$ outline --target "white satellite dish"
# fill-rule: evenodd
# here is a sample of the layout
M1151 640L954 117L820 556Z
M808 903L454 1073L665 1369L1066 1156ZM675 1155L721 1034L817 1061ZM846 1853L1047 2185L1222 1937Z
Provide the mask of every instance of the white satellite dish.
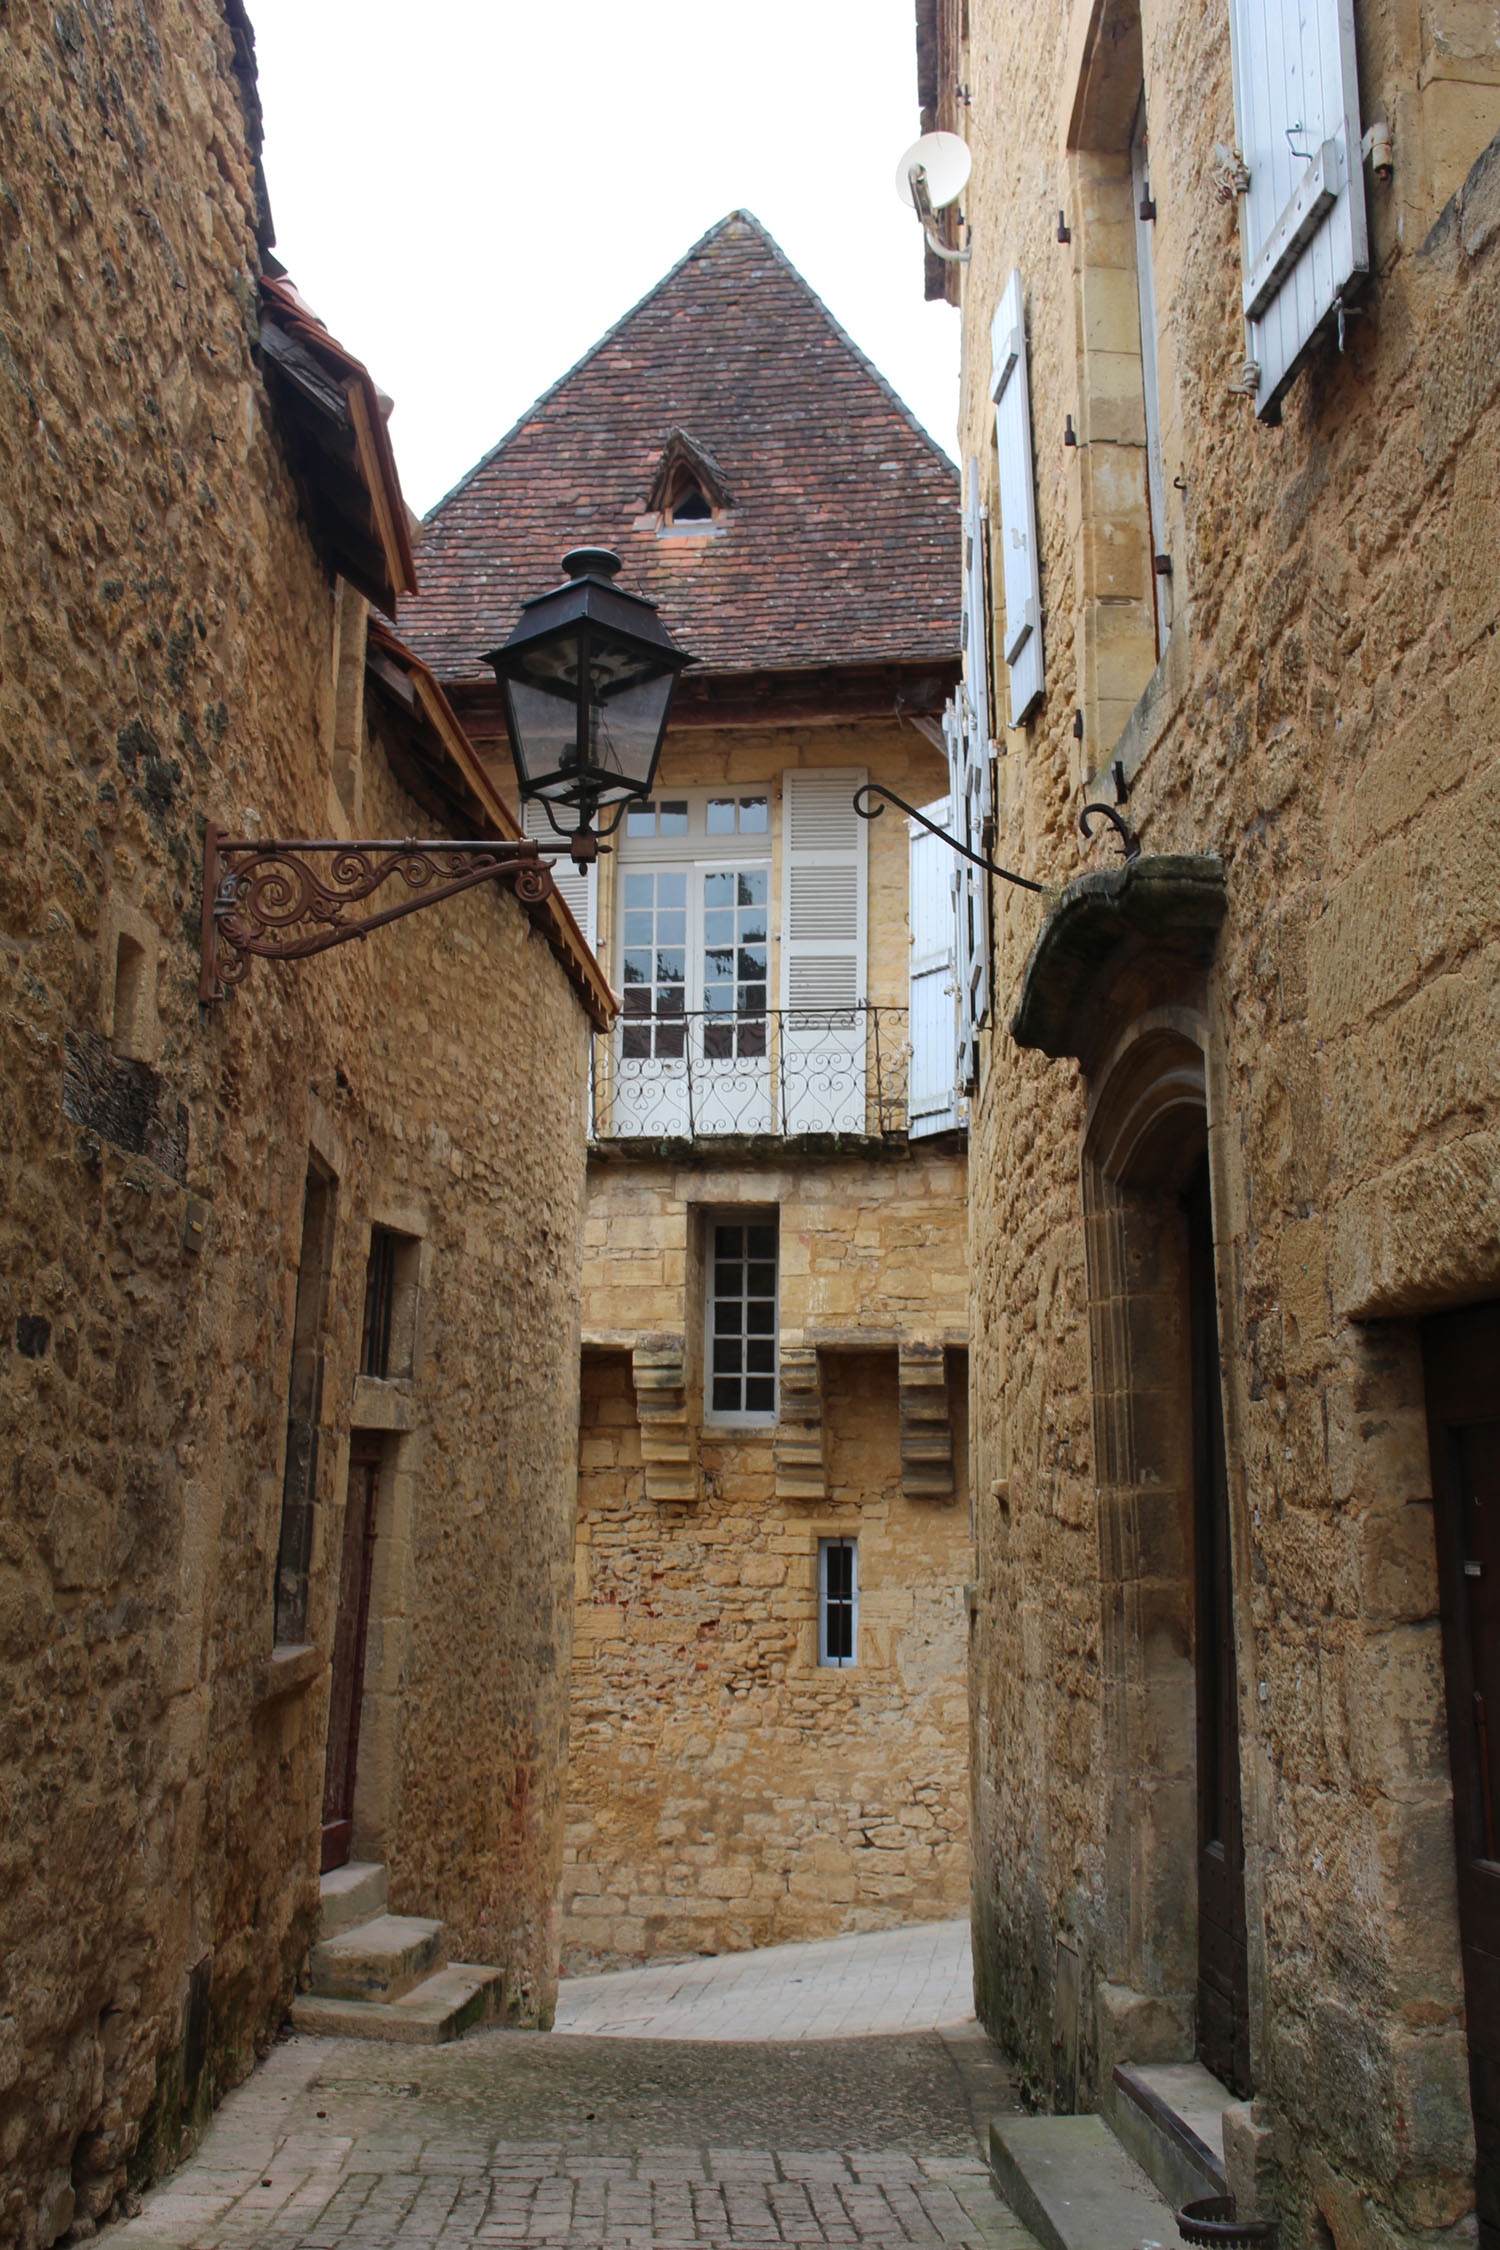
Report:
M897 195L910 208L919 208L909 176L915 167L925 172L927 201L931 211L940 210L956 200L969 178L972 160L968 145L961 136L944 130L923 134L906 152L899 162L896 178Z

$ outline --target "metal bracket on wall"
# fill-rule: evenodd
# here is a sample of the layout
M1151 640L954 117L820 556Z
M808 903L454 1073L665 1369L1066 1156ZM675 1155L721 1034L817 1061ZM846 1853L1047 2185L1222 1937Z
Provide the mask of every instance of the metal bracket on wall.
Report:
M852 800L854 810L867 821L881 816L885 806L872 800L881 797L897 807L957 853L995 877L1032 893L1043 894L1050 887L1004 868L947 833L916 808L882 784L866 783L856 791ZM1090 802L1083 807L1077 825L1085 838L1091 838L1093 816L1107 821L1119 838L1126 861L1140 856L1140 839L1112 806Z
M550 870L535 841L419 839L257 839L228 836L211 822L205 827L199 1001L207 1006L245 979L253 956L289 961L308 958L487 881L509 884L522 904L538 904L554 888ZM376 912L357 911L385 882L398 878L411 894Z

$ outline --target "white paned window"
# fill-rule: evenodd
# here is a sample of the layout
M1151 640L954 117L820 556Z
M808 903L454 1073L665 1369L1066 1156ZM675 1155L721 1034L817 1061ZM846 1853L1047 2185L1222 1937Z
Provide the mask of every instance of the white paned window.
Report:
M748 1425L775 1422L777 1408L778 1225L774 1215L743 1214L709 1219L706 1361L706 1411L711 1422Z
M958 989L954 900L951 873L955 857L946 842L910 822L908 914L910 928L908 1122L909 1138L923 1137L955 1127L962 1121L955 1078ZM947 829L950 805L947 797L920 809L940 828Z
M818 1563L818 1661L821 1666L853 1666L857 1660L858 1585L857 1560L857 1541L853 1538L828 1538L819 1540Z
M1247 325L1247 357L1256 367L1255 408L1262 419L1279 420L1279 401L1313 338L1369 264L1352 0L1230 0L1231 46L1238 151L1249 173L1249 190L1241 198L1244 313Z
M1003 651L1009 674L1009 725L1019 726L1042 698L1044 687L1040 580L1023 291L1018 269L1009 278L991 328L991 392L995 403L1004 611Z
M867 777L861 769L791 770L784 775L782 887L782 1119L784 1131L865 1131L865 1024L866 824L853 810L852 797Z
M571 912L586 942L592 947L596 942L597 862L581 867L564 853L550 862L555 888ZM542 805L533 798L523 808L523 829L526 836L539 842L557 844L561 842Z

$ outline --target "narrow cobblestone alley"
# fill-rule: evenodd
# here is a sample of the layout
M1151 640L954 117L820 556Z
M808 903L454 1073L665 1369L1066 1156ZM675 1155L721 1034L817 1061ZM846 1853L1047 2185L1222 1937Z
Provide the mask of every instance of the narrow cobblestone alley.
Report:
M562 2250L767 2250L783 2244L942 2244L957 2250L1030 2250L1031 2239L994 2193L980 2147L989 2117L1013 2101L1002 2063L966 2012L967 1932L957 1925L809 1945L564 1983L560 2024L609 2017L616 2031L480 2032L452 2046L429 2048L296 2036L286 2039L215 2117L196 2156L147 2200L139 2216L107 2234L113 2250L333 2250L439 2250L437 2246L536 2243ZM737 2021L736 2037L693 2037L691 2018L712 2026L729 2008ZM833 2019L844 2024L843 2036L801 2036ZM627 2036L628 2015L651 2024L654 2037ZM788 1994L801 1991L800 2015L788 2014ZM899 2008L908 2028L881 2029Z

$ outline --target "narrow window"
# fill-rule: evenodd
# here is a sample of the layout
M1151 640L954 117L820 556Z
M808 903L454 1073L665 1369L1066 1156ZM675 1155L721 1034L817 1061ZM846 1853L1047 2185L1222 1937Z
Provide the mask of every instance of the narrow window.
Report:
M1151 590L1154 607L1157 655L1161 654L1166 640L1165 589L1155 567L1157 558L1165 555L1166 538L1163 455L1161 438L1152 242L1154 208L1149 181L1147 124L1143 91L1137 110L1130 147L1143 396L1146 436L1148 509L1151 547Z
M696 484L689 482L681 487L671 509L671 518L674 523L693 522L707 522L712 520L712 509L706 497Z
M750 1424L772 1423L777 1413L777 1222L775 1218L710 1221L711 1255L708 1274L708 1410L711 1421Z
M332 1264L336 1186L332 1177L314 1156L306 1175L301 1249L295 1295L282 1506L275 1587L275 1638L278 1643L301 1643L307 1638L309 1580L313 1547L314 1512L318 1502L318 1474L326 1311Z
M378 1227L372 1229L366 1284L359 1369L362 1375L382 1380L389 1377L398 1239L389 1229Z
M853 1537L820 1539L818 1561L819 1665L845 1667L856 1663L858 1589L857 1584L857 1541Z

